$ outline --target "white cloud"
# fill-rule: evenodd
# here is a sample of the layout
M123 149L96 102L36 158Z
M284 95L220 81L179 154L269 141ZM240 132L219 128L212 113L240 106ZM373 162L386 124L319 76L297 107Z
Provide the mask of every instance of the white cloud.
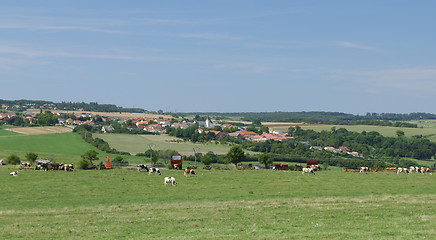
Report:
M239 40L243 39L243 37L230 35L228 34L207 33L182 33L180 34L170 34L173 36L185 38L205 39L210 40L229 40L233 41L235 40Z
M235 63L233 64L218 64L214 66L215 68L220 69L224 69L239 72L244 71L242 72L247 72L259 74L263 73L272 69L272 68L251 63Z
M356 81L361 84L364 89L369 92L382 94L388 91L397 91L399 94L407 96L414 96L414 97L432 94L432 95L436 94L436 66L430 66L426 67L414 67L410 68L388 69L372 71L361 72L339 71L334 73L332 77L333 78L352 80Z
M172 60L176 60L176 59L160 57L146 56L121 55L115 54L90 54L76 53L65 51L40 50L24 49L25 48L16 47L0 46L0 53L11 54L23 56L29 58L55 57L78 58L101 59L125 60L138 61L155 61Z
M363 50L368 50L372 51L376 50L375 48L360 44L352 42L344 41L340 41L336 43L337 46L347 48L351 48Z

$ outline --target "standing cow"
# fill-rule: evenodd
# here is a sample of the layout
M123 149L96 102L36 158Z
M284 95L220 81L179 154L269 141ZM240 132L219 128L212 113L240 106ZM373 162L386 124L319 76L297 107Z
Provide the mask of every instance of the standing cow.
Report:
M368 173L369 171L369 167L361 167L360 169L360 173Z

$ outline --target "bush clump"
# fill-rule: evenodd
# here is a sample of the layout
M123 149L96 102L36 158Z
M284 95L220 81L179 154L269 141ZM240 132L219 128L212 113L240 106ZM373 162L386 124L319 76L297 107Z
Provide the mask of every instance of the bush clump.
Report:
M18 155L14 154L12 154L6 158L6 163L9 164L13 165L20 164L20 157L19 159Z

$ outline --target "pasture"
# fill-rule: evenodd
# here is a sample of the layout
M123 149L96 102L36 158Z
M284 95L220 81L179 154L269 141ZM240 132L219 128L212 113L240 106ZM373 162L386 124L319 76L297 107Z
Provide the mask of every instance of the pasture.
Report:
M230 146L226 145L211 143L202 144L189 142L185 142L179 138L173 137L166 135L142 135L120 134L93 134L94 137L97 137L102 139L109 143L110 146L120 151L126 151L134 154L142 152L142 153L149 149L148 145L151 144L155 145L154 150L161 150L172 149L177 151L183 155L194 155L193 148L199 148L198 152L204 154L208 152L208 151L212 151L216 154L225 154L230 150Z
M56 162L77 162L80 160L80 156L88 150L94 149L94 147L84 142L78 134L70 133L62 133L58 134L27 135L13 135L0 137L0 157L6 157L12 154L16 154L23 160L26 153L31 152L39 153L39 157L48 158Z
M19 135L21 134L19 133L15 133L17 132L10 131L10 128L4 126L0 126L0 137L4 136Z
M319 132L324 130L329 132L333 126L337 129L342 128L348 129L346 130L356 132L368 131L366 132L374 131L378 132L384 136L389 137L396 137L396 130L400 130L404 131L406 137L410 137L416 135L422 135L428 137L431 141L436 142L436 127L414 128L406 128L383 126L357 125L313 125L309 124L307 125L303 124L299 126L304 130L311 129ZM283 126L281 127L272 127L276 130L286 131L290 126Z
M183 177L183 171L162 169L162 176L150 176L146 173L126 169L77 171L73 172L22 170L17 177L11 177L7 174L16 168L10 166L0 166L0 203L0 224L2 228L0 239L75 239L79 238L96 239L253 239L431 239L436 233L436 176L416 174L398 175L392 172L384 172L363 174L337 171L322 171L313 176L303 176L301 172L262 170L197 170L197 177ZM171 175L177 179L177 186L164 186L163 178Z

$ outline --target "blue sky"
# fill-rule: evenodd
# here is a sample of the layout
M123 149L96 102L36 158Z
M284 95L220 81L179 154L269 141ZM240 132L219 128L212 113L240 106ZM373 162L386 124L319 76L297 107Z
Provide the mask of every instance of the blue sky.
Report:
M110 103L125 107L139 107L154 111L161 110L175 112L208 111L227 112L294 111L333 111L360 114L371 112L409 113L414 112L436 113L434 98L436 94L436 1L225 1L46 1L17 1L0 2L0 99L30 99L37 100Z

